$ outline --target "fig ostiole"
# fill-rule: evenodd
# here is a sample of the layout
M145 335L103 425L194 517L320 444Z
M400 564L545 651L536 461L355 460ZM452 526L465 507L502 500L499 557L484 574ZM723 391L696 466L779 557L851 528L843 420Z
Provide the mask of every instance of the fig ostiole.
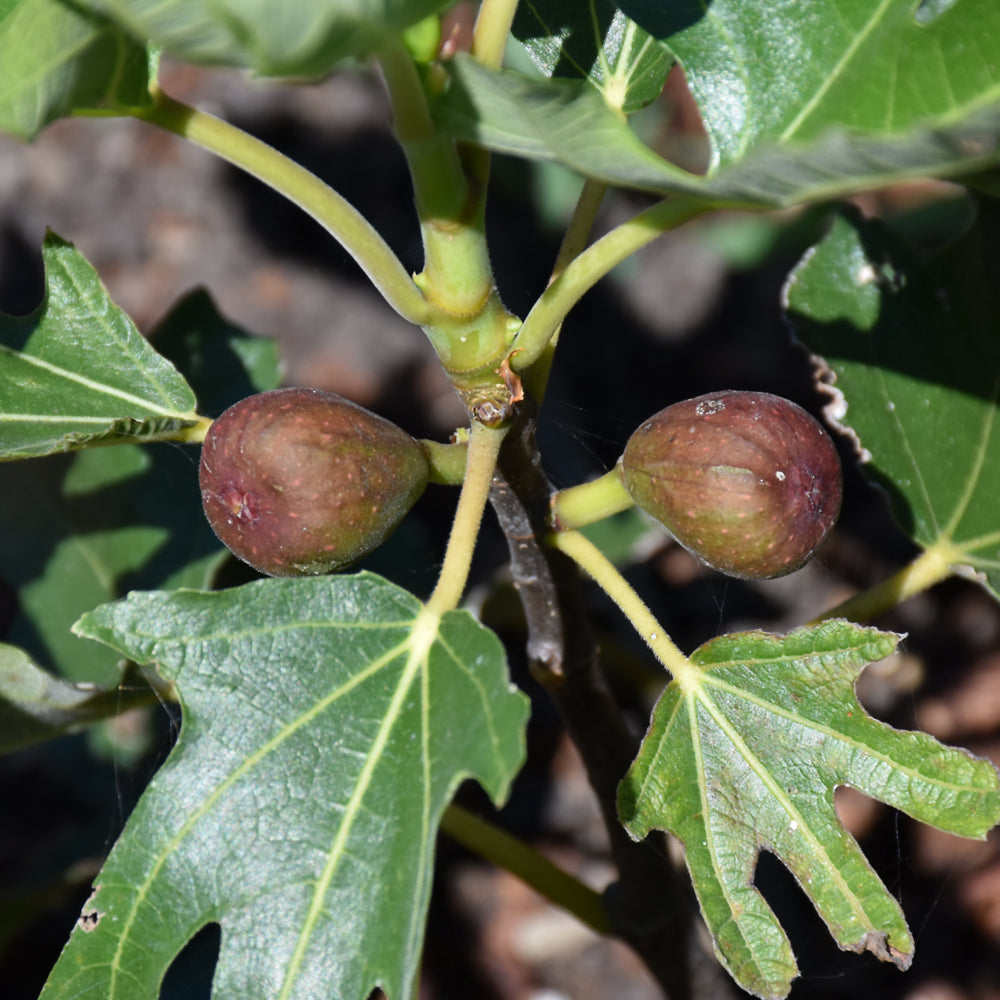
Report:
M307 388L285 388L250 396L227 409L210 427L202 448L199 477L204 512L217 536L234 555L269 576L299 576L326 573L343 568L378 547L397 526L423 491L431 472L422 446L395 424L333 393Z
M641 425L628 441L620 463L624 485L637 505L663 525L677 541L710 567L739 578L760 579L781 576L800 568L822 544L838 517L842 495L842 474L838 454L830 436L812 416L793 402L767 393L747 391L725 391L707 394L668 406Z

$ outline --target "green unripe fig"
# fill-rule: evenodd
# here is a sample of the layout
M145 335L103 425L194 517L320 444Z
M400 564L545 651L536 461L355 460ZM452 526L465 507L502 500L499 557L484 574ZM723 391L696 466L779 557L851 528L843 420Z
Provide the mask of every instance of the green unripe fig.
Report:
M211 425L202 448L199 476L204 512L217 536L239 558L270 576L298 576L324 573L339 569L377 548L396 527L425 488L431 470L421 445L393 423L335 394L314 389L285 388L250 396L228 409Z
M773 578L801 568L825 539L839 515L842 493L842 474L838 455L830 436L812 416L791 401L766 393L746 391L721 391L683 401L663 409L637 429L628 442L621 461L624 484L635 503L667 528L677 541L712 568L740 578Z

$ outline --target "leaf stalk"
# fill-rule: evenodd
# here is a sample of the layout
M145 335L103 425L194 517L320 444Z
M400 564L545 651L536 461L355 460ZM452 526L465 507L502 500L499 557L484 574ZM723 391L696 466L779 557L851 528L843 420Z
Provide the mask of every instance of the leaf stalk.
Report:
M549 283L550 285L561 276L569 264L579 256L585 248L607 187L605 183L587 178L584 183L558 252ZM525 387L539 404L544 397L561 329L560 323L553 332L537 360L524 375Z
M629 256L656 238L714 207L706 202L680 196L674 196L659 202L612 230L573 259L561 274L538 299L526 318L512 346L512 366L519 372L525 371L539 360L571 309L593 285Z
M546 543L572 558L605 592L625 615L656 657L682 686L691 677L695 669L666 632L640 597L617 569L592 542L578 531L564 531L546 537Z
M957 565L961 564L963 553L947 543L939 543L928 548L912 562L889 578L824 612L807 624L811 625L834 618L843 618L856 622L865 622L893 608L904 601L926 590L954 574Z
M391 307L403 317L416 325L423 326L433 321L436 310L426 299L391 248L357 209L321 179L272 147L231 124L172 98L154 85L152 91L154 99L152 107L134 109L131 113L138 119L158 126L193 142L253 176L290 200L326 229L351 255Z
M499 69L502 63L518 0L482 0L474 24L470 55L482 65L492 69ZM467 145L462 148L463 160L469 173L481 190L485 191L489 178L491 166L491 152L483 146Z
M465 478L461 491L444 559L436 586L427 603L428 612L439 616L458 606L464 592L470 569L473 552L487 501L500 447L507 430L505 426L494 428L473 420L467 453Z
M192 426L186 427L176 433L173 439L185 444L199 444L203 443L210 428L213 422L213 418L203 417L199 416L198 421Z
M518 0L483 0L474 25L471 53L482 65L494 69L499 69L502 63Z

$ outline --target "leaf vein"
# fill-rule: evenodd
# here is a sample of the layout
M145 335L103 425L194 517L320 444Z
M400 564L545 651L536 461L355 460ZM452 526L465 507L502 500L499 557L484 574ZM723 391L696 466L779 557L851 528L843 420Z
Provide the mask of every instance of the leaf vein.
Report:
M974 495L986 461L997 407L998 395L1000 395L1000 378L994 382L993 391L989 404L984 409L983 425L974 455L972 465L966 478L962 493L957 500L954 512L945 531L946 537L951 538L965 514Z
M761 781L792 822L796 824L796 829L806 842L810 844L814 854L825 859L825 865L831 873L832 880L837 886L843 899L847 902L862 926L869 927L870 923L863 905L845 879L823 843L814 833L811 826L786 792L773 777L763 761L753 752L718 706L700 693L698 697L710 716L732 743L735 749Z
M135 896L130 910L125 917L118 938L118 945L111 962L112 974L109 984L109 997L116 997L116 981L124 949L131 938L131 929L138 917L141 905L168 859L203 817L208 814L222 796L261 761L300 729L365 680L390 664L406 647L406 642L400 643L388 650L372 663L290 722L254 752L241 760L231 773L212 790L202 803L191 811L176 832L163 847L143 882L135 888Z
M836 63L825 76L824 80L779 137L782 142L790 140L795 134L803 123L819 105L823 97L838 80L842 72L883 19L886 12L896 0L881 0L880 6L874 11L862 30L855 33L850 43Z
M279 1000L287 1000L294 995L295 981L301 968L315 927L325 909L325 900L334 876L345 854L348 840L372 781L373 776L401 712L405 698L428 652L422 642L414 641L412 636L407 642L396 648L395 655L408 647L407 663L376 734L350 797L345 805L323 870L316 882L312 900L286 971L285 978L278 995ZM371 674L373 670L369 669L362 673ZM391 662L383 656L384 663Z
M83 375L46 361L36 355L31 355L15 351L4 345L0 345L0 353L5 353L20 359L26 364L35 366L67 380L93 390L103 395L110 396L144 408L149 411L160 415L190 419L195 416L194 411L180 412L175 408L165 408L151 401L105 384L99 383ZM120 419L122 415L120 414L114 419Z

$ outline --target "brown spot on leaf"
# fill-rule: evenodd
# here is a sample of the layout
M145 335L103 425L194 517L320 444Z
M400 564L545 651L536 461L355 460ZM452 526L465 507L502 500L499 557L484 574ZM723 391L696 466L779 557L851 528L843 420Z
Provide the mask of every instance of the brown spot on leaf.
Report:
M91 905L99 889L95 888L91 893L86 902L77 921L77 925L82 932L89 933L96 929L100 921L104 915L103 911L99 911Z

